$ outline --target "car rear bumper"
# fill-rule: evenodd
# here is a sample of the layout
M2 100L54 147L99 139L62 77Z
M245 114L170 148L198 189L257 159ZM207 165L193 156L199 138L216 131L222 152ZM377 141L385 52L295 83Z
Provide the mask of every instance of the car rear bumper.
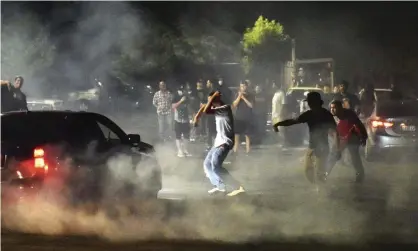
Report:
M410 149L417 149L418 151L418 139L412 138L397 137L385 136L376 136L375 140L376 144L376 147L384 149L391 149L389 148L397 149L401 148Z
M13 205L17 204L17 203L30 200L34 198L39 193L40 189L40 187L36 185L14 184L10 184L2 183L1 186L1 194L2 204L6 206Z
M386 136L376 136L375 139L375 143L372 148L375 154L384 154L389 153L398 154L403 156L408 155L414 155L418 154L418 143L417 139L411 138L394 137Z

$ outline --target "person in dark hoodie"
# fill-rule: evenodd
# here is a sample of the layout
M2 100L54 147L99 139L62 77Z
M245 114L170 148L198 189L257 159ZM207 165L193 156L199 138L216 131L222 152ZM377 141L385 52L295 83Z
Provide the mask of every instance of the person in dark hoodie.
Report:
M24 81L23 77L19 76L15 77L15 81L12 86L11 81L1 81L1 94L2 102L1 112L20 111L26 111L28 110L27 106L26 95L21 91Z

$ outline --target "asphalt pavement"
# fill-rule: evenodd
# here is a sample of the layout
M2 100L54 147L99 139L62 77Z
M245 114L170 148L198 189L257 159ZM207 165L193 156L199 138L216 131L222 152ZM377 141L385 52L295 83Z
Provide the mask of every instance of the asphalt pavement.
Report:
M366 183L359 185L354 183L354 170L348 165L340 164L335 167L328 181L317 189L304 178L303 167L304 148L283 149L275 145L264 145L253 149L250 156L244 156L244 146L240 150L241 154L233 158L228 156L225 166L237 180L241 181L247 193L238 197L210 196L206 193L210 185L203 172L204 145L200 143L189 144L193 157L177 158L174 143L155 145L159 162L163 169L163 188L158 201L134 202L136 210L122 213L117 217L98 212L88 214L76 210L54 207L49 203L38 203L28 212L21 208L14 213L20 217L18 223L11 221L8 229L3 223L1 244L4 250L177 250L353 250L378 250L397 247L403 250L416 250L418 231L418 200L415 195L418 190L418 170L416 163L378 164L366 163ZM122 127L129 132L139 132L145 141L152 142L156 132L152 116L125 119Z

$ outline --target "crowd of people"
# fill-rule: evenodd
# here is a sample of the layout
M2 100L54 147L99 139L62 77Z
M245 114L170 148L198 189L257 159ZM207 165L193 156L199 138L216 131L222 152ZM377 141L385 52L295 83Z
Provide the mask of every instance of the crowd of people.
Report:
M251 145L264 136L268 112L271 112L271 119L274 131L278 132L280 128L304 123L308 124L309 136L308 149L305 160L306 173L308 180L315 183L326 180L336 162L341 159L341 152L346 150L356 171L356 182L362 183L364 179L364 169L360 156L359 149L361 145L365 145L367 138L367 132L360 118L370 116L376 101L376 97L373 85L369 84L361 91L359 97L348 91L349 83L344 81L335 87L331 93L329 85L322 88L322 95L318 92L306 92L306 99L301 102L308 107L301 107L298 117L286 111L285 106L289 101L283 89L279 88L273 83L271 91L264 92L261 85L253 86L249 80L241 81L238 90L234 93L220 77L215 85L211 80L197 82L194 90L189 86L180 85L175 92L170 92L163 80L159 84L159 90L154 95L152 102L156 109L160 140L165 141L170 140L174 131L178 157L187 157L191 156L188 146L189 141L199 140L206 141L207 155L203 164L206 175L214 187L208 193L227 192L226 184L233 187L228 196L234 196L245 191L242 185L231 177L227 170L222 167L223 162L231 150L234 154L238 153L242 135L245 139L245 155L249 155L251 151ZM20 76L16 76L13 84L9 81L1 81L2 93L2 112L28 110L25 94L20 90L25 80ZM392 86L391 99L397 100L402 99L402 94L396 86ZM332 145L328 145L330 136Z
M341 151L347 149L352 156L356 171L356 183L362 183L364 179L364 171L359 154L359 147L364 144L367 139L367 132L357 115L354 111L343 107L343 102L339 100L332 100L330 111L323 107L324 103L320 93L316 92L309 92L306 99L310 109L296 118L287 119L277 122L272 126L277 133L279 127L291 126L297 124L306 123L309 128L309 144L305 162L305 170L308 180L316 184L320 181L325 181L328 177L334 165L341 157ZM239 121L240 117L238 119L233 117L232 107L237 105L228 105L222 99L222 94L218 91L210 93L206 104L202 104L200 109L194 117L192 124L197 127L202 114L214 115L216 124L216 135L214 143L211 149L208 153L203 164L205 174L213 186L208 192L209 194L224 193L228 191L227 196L234 196L245 192L244 188L240 182L236 181L222 165L228 154L232 150L236 144L236 138L235 121ZM329 141L331 135L333 144L330 148ZM251 101L244 101L247 104L250 108ZM236 101L240 99L242 94L238 94ZM229 191L227 185L231 188Z
M197 135L207 135L207 142L208 152L203 164L206 175L213 186L209 194L228 191L226 183L232 188L227 195L232 196L245 192L243 186L231 176L222 164L230 151L237 154L241 135L245 136L246 154L250 153L253 136L257 131L258 126L264 130L269 103L269 98L258 94L262 94L260 86L253 87L248 80L240 82L238 90L235 94L219 80L218 85L213 85L212 81L207 81L206 88L201 80L197 82L195 96L181 85L173 95L168 91L165 83L160 81L160 90L155 94L153 103L157 110L161 140L165 140L169 138L171 126L171 112L174 111L174 129L179 157L190 156L187 146L192 130ZM322 94L318 92L307 92L305 101L308 107L297 116L291 116L282 109L288 101L283 89L277 88L271 96L271 113L274 131L278 132L280 128L305 123L309 126L309 143L305 161L305 167L307 179L316 184L321 181L326 181L337 161L341 159L341 153L346 150L351 158L352 164L356 172L355 179L356 183L362 183L365 176L364 168L360 155L360 146L365 145L368 137L367 132L359 117L371 115L376 99L373 85L366 85L359 96L348 91L349 83L344 81L330 92L331 88L327 86L323 87ZM400 99L401 95L397 88L393 87L391 99ZM193 127L189 126L189 118Z
M174 132L175 139L178 152L178 157L185 157L190 156L187 146L187 142L196 140L205 142L207 151L211 150L216 134L216 127L215 118L212 116L203 117L200 122L200 126L196 128L190 125L192 119L199 110L201 106L207 102L208 98L208 94L214 91L218 91L222 94L224 102L231 105L234 111L234 140L236 143L233 148L234 153L238 153L241 136L245 137L246 155L250 153L252 144L260 142L264 134L269 108L268 98L260 86L253 87L249 80L242 81L239 86L236 94L228 86L224 85L223 79L220 77L215 85L210 79L204 85L203 81L198 81L194 90L184 85L180 85L173 93L169 91L165 82L161 81L159 84L159 90L154 94L153 103L156 109L158 121L160 141L170 141Z

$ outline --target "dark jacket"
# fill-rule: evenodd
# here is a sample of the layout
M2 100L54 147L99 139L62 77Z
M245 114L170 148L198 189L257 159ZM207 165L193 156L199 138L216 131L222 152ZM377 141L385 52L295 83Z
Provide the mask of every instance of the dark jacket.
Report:
M12 86L10 85L2 84L1 89L1 112L4 113L4 112L17 111L28 110L27 105L26 96L20 89L16 89Z

